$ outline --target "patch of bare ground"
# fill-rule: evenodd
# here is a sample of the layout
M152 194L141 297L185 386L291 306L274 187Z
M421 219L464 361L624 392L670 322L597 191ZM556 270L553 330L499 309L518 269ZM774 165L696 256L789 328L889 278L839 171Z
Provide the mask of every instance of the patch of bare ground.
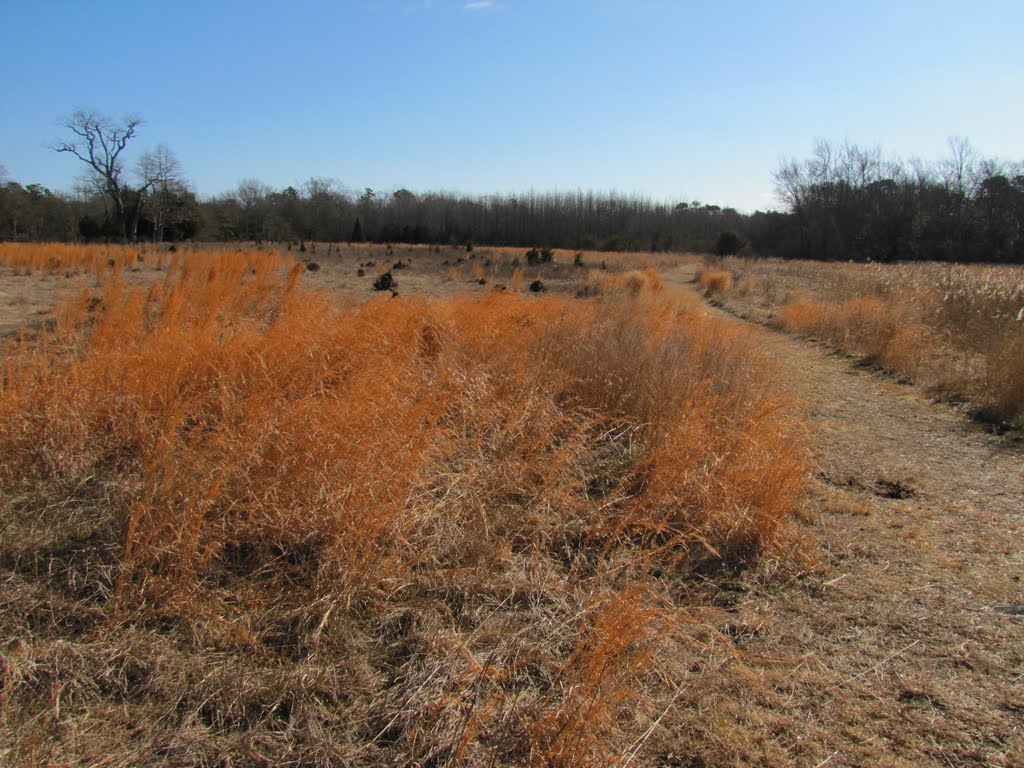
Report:
M718 606L700 619L731 637L730 647L713 643L684 686L657 739L666 763L683 766L1024 766L1024 496L1024 455L1018 438L992 436L950 405L933 403L923 391L859 366L820 345L766 330L763 343L781 365L784 388L804 403L816 450L817 476L806 526L820 560L817 568L785 585L747 577L726 590L715 585ZM692 277L680 270L667 280L681 285Z

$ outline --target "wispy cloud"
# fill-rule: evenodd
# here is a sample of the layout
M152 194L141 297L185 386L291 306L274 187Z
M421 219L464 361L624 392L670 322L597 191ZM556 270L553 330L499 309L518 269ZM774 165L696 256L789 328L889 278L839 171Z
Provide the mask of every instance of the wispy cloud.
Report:
M473 11L477 11L492 8L495 6L494 0L472 0L464 5L464 9Z
M421 11L430 11L433 7L433 0L422 0L422 2L408 3L402 7L402 13L406 16L410 16Z

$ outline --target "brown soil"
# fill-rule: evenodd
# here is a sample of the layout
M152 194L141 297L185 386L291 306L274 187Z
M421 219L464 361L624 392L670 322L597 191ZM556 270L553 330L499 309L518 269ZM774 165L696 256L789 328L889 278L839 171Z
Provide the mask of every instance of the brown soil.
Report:
M788 585L748 577L720 596L721 608L702 620L715 623L734 640L728 649L717 645L682 691L674 712L665 719L659 742L673 764L695 766L1022 766L1024 760L1024 456L1019 436L992 436L957 409L816 344L765 329L764 345L780 362L780 384L804 402L816 452L817 474L807 528L820 563ZM669 280L681 286L690 279L690 270L680 269Z

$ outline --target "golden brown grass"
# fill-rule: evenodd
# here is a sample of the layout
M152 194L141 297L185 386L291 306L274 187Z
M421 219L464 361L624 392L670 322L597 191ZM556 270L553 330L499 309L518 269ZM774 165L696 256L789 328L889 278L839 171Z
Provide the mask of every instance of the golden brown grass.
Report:
M56 274L69 273L105 273L135 269L144 255L144 250L136 246L108 245L78 245L62 243L0 243L0 266L10 267L16 274L26 275L34 273ZM158 252L153 256L160 261L160 266L168 260L166 253Z
M928 367L937 348L941 348L942 344L935 331L917 319L910 304L902 303L889 303L874 297L862 297L835 304L809 300L799 300L781 307L775 318L780 328L804 335L820 336L834 343L846 353L860 355L888 370L901 373L915 380L920 380L928 375Z
M784 525L799 502L806 463L803 435L786 399L773 392L748 330L673 306L660 295L654 272L622 277L624 288L589 301L499 293L434 301L381 298L346 304L301 287L302 267L272 252L184 254L162 282L131 288L116 271L102 274L99 290L70 296L54 311L55 327L6 342L0 374L0 466L7 517L0 548L17 610L7 614L0 728L10 756L73 764L103 750L112 764L286 759L311 764L425 763L595 765L636 751L670 693L671 627L680 608L672 585L706 562L739 565L785 546ZM36 613L40 594L67 617Z
M706 295L721 294L729 290L733 284L733 278L731 273L725 270L719 269L703 269L697 272L697 281Z
M660 274L652 268L648 267L641 270L633 270L622 272L614 272L590 270L587 275L587 280L581 294L586 296L613 295L625 294L634 298L646 293L659 294L664 290L664 282Z
M947 395L970 400L979 412L1011 423L1024 424L1024 370L1021 352L1024 347L1024 272L1020 268L934 265L877 265L752 262L735 261L730 265L741 277L730 297L735 301L759 303L774 312L776 325L788 331L822 338L847 353L859 355L885 368Z

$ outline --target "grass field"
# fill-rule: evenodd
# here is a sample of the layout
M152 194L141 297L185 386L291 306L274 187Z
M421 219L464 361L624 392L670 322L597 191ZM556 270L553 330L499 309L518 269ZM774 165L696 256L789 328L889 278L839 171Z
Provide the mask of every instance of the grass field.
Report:
M799 572L804 553L794 545L793 520L802 507L809 460L807 433L790 399L773 384L773 362L760 352L755 329L706 314L696 302L665 288L654 257L554 254L551 263L530 264L520 251L441 252L424 248L338 248L321 244L302 255L268 249L155 251L43 246L0 246L18 301L7 309L29 323L1 342L0 436L3 687L0 696L1 757L10 764L195 765L549 765L662 764L675 759L665 741L652 738L709 641L689 618L702 604L692 586L744 569ZM398 284L376 292L370 287L386 270Z
M308 243L304 246L183 249L0 245L0 763L18 765L279 765L800 766L1015 766L1024 762L1021 549L1024 472L1012 394L1019 329L1020 270L757 262L692 256Z
M729 302L763 320L770 318L778 327L799 334L821 338L846 353L855 355L925 386L942 397L968 401L980 418L1021 427L1024 417L1024 271L1020 268L928 264L910 265L865 265L730 259L718 271L718 281L729 280L715 290ZM712 269L705 280L716 277Z

